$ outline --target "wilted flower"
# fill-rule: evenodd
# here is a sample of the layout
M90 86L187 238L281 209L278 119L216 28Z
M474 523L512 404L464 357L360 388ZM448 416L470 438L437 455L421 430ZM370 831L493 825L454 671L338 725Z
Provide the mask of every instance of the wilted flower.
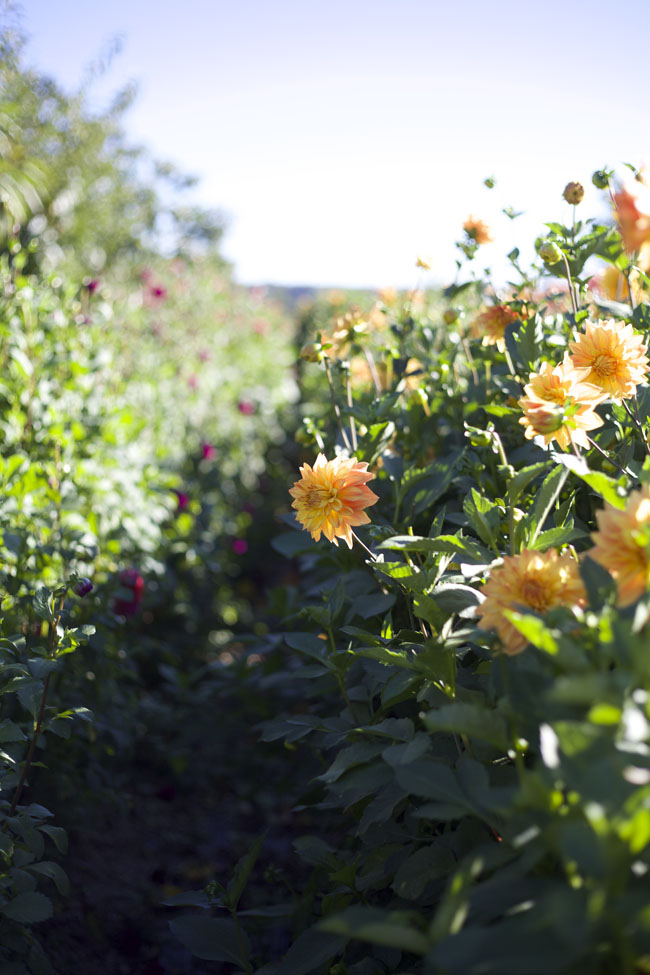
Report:
M588 449L589 443L586 432L602 426L603 421L594 411L595 406L606 398L602 390L584 381L589 369L576 370L566 358L563 363L554 367L548 361L542 365L540 372L531 374L524 388L525 396L518 401L524 415L519 422L526 427L525 435L528 440L540 434L547 445L554 439L565 450L572 443Z
M463 228L468 238L473 241L478 245L482 245L490 242L494 239L490 235L490 231L488 225L484 222L470 215L464 223Z
M577 205L584 199L584 187L578 182L569 182L565 187L562 196L569 204Z
M289 492L294 499L291 506L296 509L298 522L318 541L322 533L330 541L338 546L337 538L343 538L351 549L353 543L352 528L370 522L363 509L376 503L379 498L366 485L375 475L367 471L368 464L359 462L354 457L348 459L341 457L328 461L323 454L319 454L312 469L307 463L300 468L301 477Z
M80 577L75 584L73 590L76 595L82 598L84 597L92 591L94 587L90 579L86 577Z
M518 319L517 313L507 305L499 304L490 307L478 315L472 324L472 331L475 337L482 338L483 346L496 345L499 351L504 352L506 347L504 337L507 326Z
M644 382L650 362L645 355L647 348L640 335L635 334L632 325L610 319L606 321L588 322L584 333L579 336L577 341L568 343L572 354L569 360L577 370L589 369L589 373L584 376L584 380L599 387L610 398L617 403L634 395L639 384Z
M592 536L594 547L586 553L610 572L617 584L619 605L626 606L632 603L650 587L650 486L645 486L630 493L625 509L618 509L609 504L596 514L598 529Z
M553 548L543 553L531 550L523 550L519 555L505 556L503 564L492 570L489 581L482 589L485 599L477 609L482 628L496 631L501 641L504 652L511 655L519 653L526 648L527 640L504 615L504 610L529 611L542 614L557 606L575 607L585 603L585 594L576 559L568 552L560 554Z

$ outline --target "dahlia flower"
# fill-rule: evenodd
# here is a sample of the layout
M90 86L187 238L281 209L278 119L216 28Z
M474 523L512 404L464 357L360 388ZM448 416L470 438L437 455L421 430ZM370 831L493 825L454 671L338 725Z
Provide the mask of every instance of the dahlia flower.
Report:
M598 529L592 536L594 547L586 553L610 572L617 584L619 605L626 606L632 603L650 587L650 486L646 485L630 493L625 509L617 509L608 504L596 514Z
M319 454L313 467L305 463L300 469L301 477L289 492L293 498L292 507L296 509L297 519L303 528L311 533L313 539L319 541L322 532L329 541L338 546L337 538L342 538L351 549L353 543L352 528L370 522L363 509L376 503L379 499L367 486L367 482L376 476L367 470L368 465L351 458L336 457L329 462L323 454Z
M468 238L473 241L478 245L482 245L494 241L490 234L490 229L486 223L470 215L464 223L463 228Z
M536 613L543 613L556 606L577 607L585 602L585 594L576 559L568 552L560 554L553 548L543 553L531 550L524 550L518 555L506 556L503 563L492 571L489 581L483 588L484 600L477 610L483 629L495 630L500 638L505 654L514 655L525 649L527 640L504 615L505 609L518 611L529 609Z
M519 422L525 426L525 438L530 439L542 435L546 445L555 439L563 450L573 443L584 448L590 447L586 432L602 426L603 421L594 411L595 406L606 398L602 390L583 381L589 370L576 370L568 359L554 367L548 361L542 365L540 372L531 374L524 388L525 396L518 401L524 415Z
M647 346L640 335L635 334L632 325L610 319L605 321L587 322L585 331L576 341L568 343L571 351L570 361L577 370L589 369L583 380L599 387L614 402L619 403L635 394L637 385L644 382L650 362L646 356Z
M490 307L478 315L471 325L474 337L481 338L483 346L496 345L499 351L504 352L506 347L504 337L507 326L518 319L517 313L507 305L498 304Z
M625 250L629 253L634 253L640 250L644 244L650 241L650 191L642 183L635 181L631 188L623 188L613 195L615 207L614 215L619 228Z

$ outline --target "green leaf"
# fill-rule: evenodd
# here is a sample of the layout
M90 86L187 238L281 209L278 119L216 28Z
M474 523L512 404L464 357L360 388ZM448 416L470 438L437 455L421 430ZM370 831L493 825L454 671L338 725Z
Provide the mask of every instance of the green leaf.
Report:
M368 619L377 615L384 615L395 603L397 597L393 594L389 594L377 593L358 597L352 601L352 609L354 613L364 619Z
M481 540L486 544L496 548L496 534L502 515L500 507L483 496L473 487L470 494L464 498L463 510L468 517L472 527Z
M503 751L507 750L509 743L506 722L502 715L494 710L489 710L470 703L454 702L423 714L423 721L428 728L433 731L445 731L458 734L465 734L478 740L486 742Z
M52 839L60 853L66 854L68 847L67 832L62 828L49 825L42 825L38 827L40 831L44 833Z
M626 486L627 480L624 476L616 480L601 472L591 471L584 457L579 458L569 454L555 452L551 455L555 461L569 470L587 484L606 501L616 508L621 509L625 507L627 495Z
M429 950L430 945L426 937L419 931L408 924L409 916L403 912L388 912L369 907L355 906L349 908L341 914L329 917L319 924L321 930L397 949L407 952L422 955Z
M345 936L335 935L316 928L311 928L302 933L292 945L273 975L308 975L333 960L335 956L339 955L349 939Z
M266 834L263 835L254 840L248 853L239 860L235 868L227 889L227 898L224 899L229 909L233 911L237 908L239 901L248 881L253 868L258 858Z
M52 916L53 910L51 900L43 894L36 892L26 892L20 894L7 904L0 908L0 912L12 920L26 924L38 923Z
M22 741L26 739L26 736L20 728L9 719L5 719L0 722L0 742L11 742Z
M406 858L401 864L395 876L392 888L398 896L408 900L417 900L423 892L428 883L433 880L447 875L452 872L456 864L456 860L450 848L445 846L433 844L418 850Z
M512 477L508 484L508 493L511 504L516 504L526 487L543 472L548 470L550 465L545 460L523 468Z
M201 959L228 962L246 968L250 950L250 943L244 931L240 929L241 947L235 923L230 919L220 919L198 915L185 915L170 921L170 928L175 937L182 942L191 953Z
M36 614L40 619L49 622L54 619L53 592L45 587L41 587L36 592L33 598L33 607Z
M535 647L553 655L557 654L559 647L557 640L553 633L542 620L531 614L520 613L513 610L504 609L503 613L516 629Z
M36 863L30 864L28 869L33 872L40 874L53 880L60 894L66 896L69 894L70 886L67 876L59 864L51 861L41 861Z

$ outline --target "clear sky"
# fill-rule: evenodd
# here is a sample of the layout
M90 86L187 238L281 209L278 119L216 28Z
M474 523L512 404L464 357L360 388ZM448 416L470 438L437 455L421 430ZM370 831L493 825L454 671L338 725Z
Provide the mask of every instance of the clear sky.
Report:
M444 281L454 273L454 243L469 212L488 221L497 240L483 250L484 261L502 272L505 252L540 233L546 220L570 219L560 193L568 180L581 180L589 191L582 210L602 207L589 179L595 167L650 163L650 73L647 68L650 2L639 0L613 5L605 0L581 0L421 2L414 0L173 0L24 0L22 24L29 37L25 60L73 90L113 36L123 35L123 49L95 90L98 102L128 80L138 81L140 94L125 123L132 139L201 178L195 199L228 213L229 227L223 248L241 282L362 286L413 285L416 254L433 257L432 281ZM513 223L500 212L505 205L526 213ZM496 175L497 188L488 191L481 181Z

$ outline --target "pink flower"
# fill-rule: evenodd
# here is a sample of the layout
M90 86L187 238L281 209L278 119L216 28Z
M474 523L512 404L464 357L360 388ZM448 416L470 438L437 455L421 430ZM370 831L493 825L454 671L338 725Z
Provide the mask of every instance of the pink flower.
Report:
M99 287L100 283L98 279L90 279L85 285L89 293L93 294Z
M201 362L206 362L211 358L209 350L205 349L201 349L199 353L199 358Z
M246 553L248 549L248 543L243 539L235 539L232 543L232 549L234 553L238 555L242 555Z
M217 452L215 447L211 444L203 441L201 451L202 449L202 459L208 461L215 460L217 456Z
M256 412L255 405L251 401L247 400L241 400L238 404L238 408L239 412L243 415L252 415Z
M198 388L199 383L198 382L198 377L193 372L188 378L187 382L190 388L194 390Z
M180 512L185 510L188 508L190 499L188 494L178 490L173 490L177 497L177 511Z
M259 318L254 321L253 325L253 329L257 334L262 335L266 334L269 328L269 324L267 320L262 318Z

